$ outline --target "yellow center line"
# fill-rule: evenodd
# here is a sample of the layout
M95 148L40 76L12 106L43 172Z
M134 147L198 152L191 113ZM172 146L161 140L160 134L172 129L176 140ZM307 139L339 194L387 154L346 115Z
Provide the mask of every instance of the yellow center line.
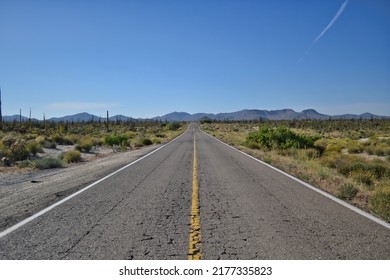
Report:
M200 221L199 198L198 175L197 161L196 148L196 140L194 134L194 148L193 171L193 182L192 195L191 218L190 232L189 247L189 251L188 260L200 260L202 256L201 251L201 240Z

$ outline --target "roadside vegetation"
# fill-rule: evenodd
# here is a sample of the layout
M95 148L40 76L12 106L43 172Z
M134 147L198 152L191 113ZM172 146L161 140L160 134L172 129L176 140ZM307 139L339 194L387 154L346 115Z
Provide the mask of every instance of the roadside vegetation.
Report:
M258 158L278 168L318 187L365 210L376 214L390 223L390 120L301 120L299 121L273 121L251 122L220 122L202 121L201 126L205 131L225 142Z
M164 143L169 141L184 132L188 124L182 123L173 123L153 121L147 122L123 122L119 121L107 123L93 122L79 122L78 123L70 122L9 122L2 123L2 127L0 131L0 171L5 171L8 169L22 168L45 169L66 167L66 165L83 161L86 156L99 156L101 150L116 152L126 151L134 149L138 149L145 146Z

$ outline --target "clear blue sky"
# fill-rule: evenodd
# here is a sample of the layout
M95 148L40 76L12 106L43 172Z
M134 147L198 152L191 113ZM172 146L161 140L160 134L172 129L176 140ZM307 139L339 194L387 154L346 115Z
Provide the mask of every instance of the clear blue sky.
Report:
M0 0L0 85L2 90L4 115L17 114L20 107L24 116L32 108L33 117L42 118L43 112L48 117L67 115L84 111L103 116L108 109L111 115L120 114L135 117L152 117L176 111L217 113L249 109L276 109L291 108L297 111L310 108L329 114L369 112L382 115L390 115L390 0L302 0L298 1L284 0L215 0L195 1L177 0L99 1L95 0L61 1L38 1Z

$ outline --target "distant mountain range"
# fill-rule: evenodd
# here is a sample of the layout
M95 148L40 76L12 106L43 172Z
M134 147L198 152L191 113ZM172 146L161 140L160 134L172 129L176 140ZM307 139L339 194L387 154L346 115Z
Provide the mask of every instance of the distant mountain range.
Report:
M247 110L236 111L238 112L213 114L201 113L191 114L184 112L175 112L167 114L166 115L152 118L156 120L179 121L197 121L202 119L221 120L230 120L234 121L243 120L257 120L261 119L266 120L297 120L314 119L318 120L337 119L385 119L383 118L389 119L389 116L380 116L369 113L360 114L360 115L355 114L333 115L334 116L319 113L312 109L303 110L302 112L297 112L291 109L273 110L259 110L255 109Z
M109 118L110 121L114 121L118 120L123 121L131 121L133 122L149 120L166 121L172 122L173 121L198 121L203 119L218 120L229 120L233 121L246 120L300 120L311 119L316 120L339 119L390 119L390 116L380 116L369 113L359 114L361 115L354 114L330 115L322 114L312 109L303 110L302 112L297 112L291 109L273 110L259 110L255 109L247 110L236 111L238 112L212 114L204 113L191 114L184 112L173 112L162 116L158 116L150 119L136 119L122 115L113 116ZM47 119L47 121L60 122L72 121L75 122L100 121L98 120L105 121L106 117L99 117L85 112L83 113L56 118ZM19 115L3 116L3 121L19 121ZM28 117L22 116L22 122L28 121ZM36 119L31 119L34 121L39 121Z

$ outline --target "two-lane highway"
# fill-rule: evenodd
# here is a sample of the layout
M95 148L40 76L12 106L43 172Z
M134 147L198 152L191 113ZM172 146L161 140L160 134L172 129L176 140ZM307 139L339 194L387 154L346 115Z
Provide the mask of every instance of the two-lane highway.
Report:
M203 259L390 259L390 229L358 214L270 168L204 134L196 124L192 124L182 136L146 157L111 176L0 238L0 259L187 259L190 254Z

